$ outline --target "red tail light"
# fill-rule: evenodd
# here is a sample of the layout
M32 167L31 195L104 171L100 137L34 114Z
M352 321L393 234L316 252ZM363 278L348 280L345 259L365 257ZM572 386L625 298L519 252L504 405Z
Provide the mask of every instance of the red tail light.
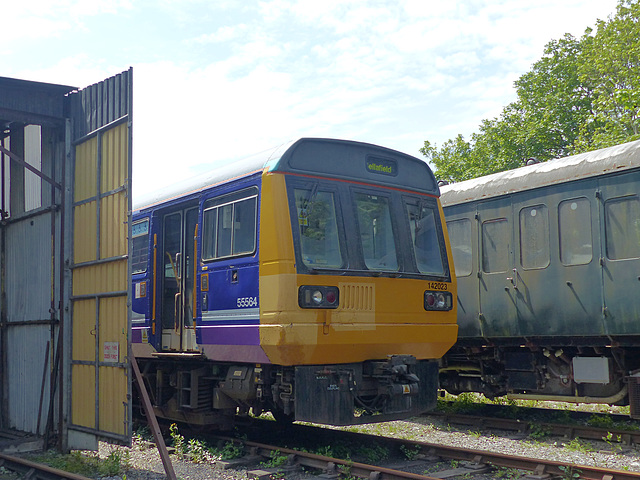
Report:
M452 295L450 292L430 291L424 291L424 306L425 310L432 311L447 311L453 309L453 304Z
M299 288L298 303L301 308L317 308L334 309L338 307L339 303L339 291L338 287L328 286L302 286Z

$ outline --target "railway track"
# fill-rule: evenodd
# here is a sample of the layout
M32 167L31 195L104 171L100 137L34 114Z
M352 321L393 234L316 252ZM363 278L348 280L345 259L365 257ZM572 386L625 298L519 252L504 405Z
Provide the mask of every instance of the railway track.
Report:
M15 473L21 478L32 480L91 480L86 477L76 474L53 468L46 465L37 463L21 458L0 453L0 467Z
M576 411L556 410L540 408L532 408L522 409L518 419L505 415L505 409L498 405L483 405L478 413L461 413L442 411L433 411L423 416L435 418L443 423L455 425L519 432L525 434L537 433L543 435L551 435L572 438L578 437L582 439L595 440L607 439L611 442L617 442L628 445L640 445L640 423L634 420L630 420L628 416L617 414L598 414ZM553 421L541 421L545 418Z
M246 438L240 440L236 438L217 436L220 441L231 442L242 445L250 456L257 456L267 459L272 458L275 452L287 456L287 468L293 469L297 466L309 468L324 472L324 477L342 473L346 476L379 480L446 478L461 476L468 478L487 475L491 478L491 472L497 469L515 469L529 472L530 478L563 478L603 480L623 480L640 479L640 473L562 462L508 455L480 450L439 445L431 443L401 439L300 425L293 425L291 430L295 435L287 436L288 440L296 436L314 438L329 435L333 442L347 441L364 445L384 442L391 449L415 452L414 460L403 462L399 465L389 466L371 465L305 452L284 447L281 443L271 444L251 440L251 434L245 432ZM256 478L266 478L275 472L271 470L257 469L252 475ZM409 467L413 471L403 471ZM422 473L415 473L416 468ZM452 468L452 460L456 466Z
M606 438L613 442L617 442L628 445L640 445L640 430L630 430L606 427L595 427L587 425L573 424L562 424L550 422L538 422L523 420L451 413L434 413L428 415L437 418L444 423L491 429L520 432L524 434L536 431L543 435L552 435L573 438L577 437L590 440L602 440Z

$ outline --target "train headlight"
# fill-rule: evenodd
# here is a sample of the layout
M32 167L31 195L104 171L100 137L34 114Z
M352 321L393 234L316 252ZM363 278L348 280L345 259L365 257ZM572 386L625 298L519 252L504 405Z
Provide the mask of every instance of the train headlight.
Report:
M315 290L311 295L312 300L315 305L319 305L323 302L324 298L324 297L323 293L319 290Z
M431 291L424 291L424 306L425 310L432 311L447 311L452 309L453 305L452 296L450 292Z
M328 286L301 286L299 288L298 303L301 308L321 308L334 309L338 307L339 303L339 291L338 287Z

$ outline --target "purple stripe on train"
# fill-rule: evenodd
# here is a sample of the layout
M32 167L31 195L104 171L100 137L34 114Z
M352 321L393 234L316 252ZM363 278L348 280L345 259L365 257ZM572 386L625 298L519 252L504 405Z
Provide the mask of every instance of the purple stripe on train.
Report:
M230 325L210 326L198 327L201 333L201 345L260 345L259 325L248 325Z
M133 327L131 333L131 343L142 343L142 332L148 328L146 327L137 327L139 328Z

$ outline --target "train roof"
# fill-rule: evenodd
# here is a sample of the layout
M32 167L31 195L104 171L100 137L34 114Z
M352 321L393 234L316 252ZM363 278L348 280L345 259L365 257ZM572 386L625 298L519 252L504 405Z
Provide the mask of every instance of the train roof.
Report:
M531 165L447 185L440 187L442 206L452 205L491 198L514 193L577 180L589 177L615 173L621 171L640 167L640 140L611 147Z
M425 161L400 152L383 147L366 143L344 140L321 138L302 138L246 158L218 166L204 174L175 184L149 195L137 201L134 210L140 210L176 198L197 193L209 187L253 174L268 172L286 172L352 180L395 187L433 195L439 195L439 188L431 170ZM398 161L403 162L399 169Z

